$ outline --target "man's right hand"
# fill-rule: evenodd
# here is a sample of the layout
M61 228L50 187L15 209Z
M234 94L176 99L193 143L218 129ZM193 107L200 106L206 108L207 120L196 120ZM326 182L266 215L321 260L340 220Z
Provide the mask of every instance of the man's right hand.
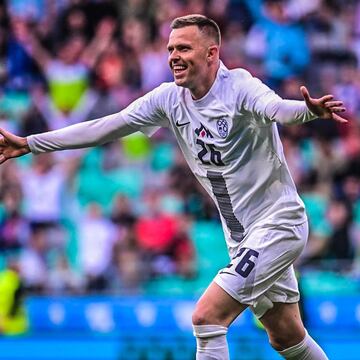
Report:
M20 137L13 134L5 130L0 128L0 164L4 163L6 160L24 155L30 152L30 149L28 145L26 137Z

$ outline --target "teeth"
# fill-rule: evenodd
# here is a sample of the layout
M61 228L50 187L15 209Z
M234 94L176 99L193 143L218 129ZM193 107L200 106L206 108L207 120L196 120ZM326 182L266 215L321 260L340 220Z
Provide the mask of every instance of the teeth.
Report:
M174 68L172 69L177 70L183 70L187 68L185 66L177 65L172 67Z

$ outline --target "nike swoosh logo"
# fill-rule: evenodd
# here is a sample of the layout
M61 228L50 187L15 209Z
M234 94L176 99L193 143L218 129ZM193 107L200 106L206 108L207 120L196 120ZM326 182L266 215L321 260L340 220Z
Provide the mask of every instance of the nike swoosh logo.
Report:
M179 123L178 119L176 122L176 126L179 127L185 126L186 125L190 123L190 122L183 123Z

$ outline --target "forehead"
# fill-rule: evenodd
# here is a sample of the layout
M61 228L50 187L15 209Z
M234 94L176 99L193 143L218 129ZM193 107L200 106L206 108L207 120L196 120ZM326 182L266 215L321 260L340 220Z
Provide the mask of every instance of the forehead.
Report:
M188 26L181 28L172 30L169 36L169 39L168 46L172 46L176 45L180 43L192 43L198 41L202 38L202 35L199 29L196 25L190 25L192 26Z

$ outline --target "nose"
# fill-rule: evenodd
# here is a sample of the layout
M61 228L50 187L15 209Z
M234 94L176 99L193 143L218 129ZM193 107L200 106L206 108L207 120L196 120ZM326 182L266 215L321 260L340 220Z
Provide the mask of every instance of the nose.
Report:
M173 50L169 55L168 60L170 65L170 67L172 63L175 62L180 59L179 53L175 50Z

